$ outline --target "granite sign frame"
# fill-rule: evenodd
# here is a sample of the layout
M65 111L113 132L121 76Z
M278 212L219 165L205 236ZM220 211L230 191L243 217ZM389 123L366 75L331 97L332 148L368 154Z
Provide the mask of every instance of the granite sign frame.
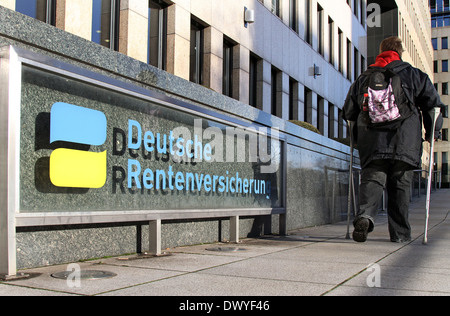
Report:
M276 130L195 104L180 100L110 76L101 74L17 47L6 46L0 52L0 275L16 275L15 227L137 222L149 221L150 225L150 251L160 254L160 234L161 220L216 218L230 217L232 240L237 241L239 237L239 216L280 215L280 234L286 230L286 194L287 146L286 135ZM65 169L76 164L75 172L67 174ZM76 120L85 122L82 130L77 129ZM225 152L231 138L233 153ZM225 150L217 152L222 145ZM214 140L218 146L211 146Z

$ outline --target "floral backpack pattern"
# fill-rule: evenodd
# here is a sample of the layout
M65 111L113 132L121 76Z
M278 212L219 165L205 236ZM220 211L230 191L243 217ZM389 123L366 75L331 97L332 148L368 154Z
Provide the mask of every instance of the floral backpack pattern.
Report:
M369 115L372 123L379 123L390 122L398 119L401 117L399 109L396 103L395 96L393 91L392 82L392 78L387 88L382 90L375 90L369 87L368 90L368 101Z

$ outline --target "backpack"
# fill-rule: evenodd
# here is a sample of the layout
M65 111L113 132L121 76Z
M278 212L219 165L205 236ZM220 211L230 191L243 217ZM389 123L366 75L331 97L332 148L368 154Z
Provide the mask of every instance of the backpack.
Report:
M402 121L414 114L412 109L413 103L408 97L403 88L400 76L392 70L392 64L383 68L379 67L371 67L363 74L368 78L362 88L360 94L363 98L361 104L361 109L368 126L375 128L381 128L391 130L398 128ZM405 64L404 66L396 69L398 71L407 68L410 64ZM394 68L396 63L393 63Z

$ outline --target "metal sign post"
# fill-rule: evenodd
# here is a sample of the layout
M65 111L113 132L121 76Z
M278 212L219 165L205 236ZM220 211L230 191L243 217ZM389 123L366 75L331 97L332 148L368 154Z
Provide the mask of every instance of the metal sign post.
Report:
M0 50L0 160L0 279L8 280L16 277L17 273L16 260L16 247L15 216L17 199L16 198L17 191L18 165L18 151L19 135L18 130L19 126L17 119L20 112L20 87L21 77L20 64L17 55L12 47L7 47Z

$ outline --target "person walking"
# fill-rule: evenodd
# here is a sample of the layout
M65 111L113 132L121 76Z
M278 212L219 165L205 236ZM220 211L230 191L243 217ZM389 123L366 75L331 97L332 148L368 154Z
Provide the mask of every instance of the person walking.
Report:
M353 239L357 242L366 242L369 233L374 230L374 221L385 187L388 195L388 223L391 242L407 242L411 240L411 229L408 216L410 200L410 188L415 169L421 169L421 160L423 148L422 124L426 131L426 140L431 135L432 121L429 111L436 107L444 107L433 84L427 74L407 63L402 61L403 47L401 38L389 37L380 43L380 53L375 63L354 82L350 89L344 105L343 114L345 120L353 122L353 138L360 154L361 168L360 203L354 223ZM443 122L441 115L435 129L440 132Z

